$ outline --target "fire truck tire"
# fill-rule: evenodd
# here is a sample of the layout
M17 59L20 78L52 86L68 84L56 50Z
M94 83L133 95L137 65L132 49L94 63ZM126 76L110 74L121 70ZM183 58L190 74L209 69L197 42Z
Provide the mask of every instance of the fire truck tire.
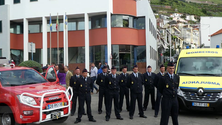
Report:
M53 122L57 123L61 123L65 122L68 118L68 115L67 117L63 117L56 120L53 120Z
M16 123L12 112L10 108L6 106L2 106L4 107L0 107L0 125L16 125Z

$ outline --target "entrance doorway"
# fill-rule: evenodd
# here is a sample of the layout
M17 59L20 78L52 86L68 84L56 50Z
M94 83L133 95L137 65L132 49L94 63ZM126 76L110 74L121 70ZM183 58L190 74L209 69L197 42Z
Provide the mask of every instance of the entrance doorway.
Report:
M119 55L120 59L119 57L120 67L122 68L123 66L127 66L128 69L130 69L131 65L131 60L130 62L131 58L131 54L129 53L120 53ZM121 69L120 69L120 70L121 70Z

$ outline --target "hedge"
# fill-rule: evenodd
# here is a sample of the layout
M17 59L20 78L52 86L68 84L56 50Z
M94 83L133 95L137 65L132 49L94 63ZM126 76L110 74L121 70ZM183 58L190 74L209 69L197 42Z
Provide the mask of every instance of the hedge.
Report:
M36 70L41 73L42 72L42 68L41 64L35 61L29 60L27 61L25 61L19 64L19 66L24 67L34 68Z

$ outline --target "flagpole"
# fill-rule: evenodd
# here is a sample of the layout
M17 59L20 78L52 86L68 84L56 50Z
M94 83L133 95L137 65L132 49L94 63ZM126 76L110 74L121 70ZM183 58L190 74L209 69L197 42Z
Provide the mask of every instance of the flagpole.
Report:
M50 14L50 66L52 64L51 59L51 22L52 24L51 19L51 12Z
M66 15L66 11L65 13L65 49L64 50L68 49L67 48L67 25L66 22L67 24L66 20L67 16ZM64 57L65 59L64 63L66 64L64 65L68 65L67 59L67 55L66 51L64 51L65 55Z
M58 19L59 21L58 16L58 12L57 15L57 60L59 65L59 22Z

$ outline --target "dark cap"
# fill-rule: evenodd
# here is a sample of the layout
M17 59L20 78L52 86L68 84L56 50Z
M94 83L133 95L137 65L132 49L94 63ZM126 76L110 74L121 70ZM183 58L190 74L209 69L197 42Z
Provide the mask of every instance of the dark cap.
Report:
M80 68L78 67L77 65L76 70Z
M111 69L112 69L112 70L117 68L114 66L113 65Z
M174 63L173 62L169 62L167 66L174 66Z
M107 67L107 66L103 66L102 69L108 68Z
M46 70L48 67L49 66L46 66L42 67L42 70Z
M161 67L159 68L165 67L163 64L159 66Z
M138 66L136 65L134 65L133 68L138 68Z
M146 68L152 68L150 65Z
M88 72L87 69L85 69L81 72L83 73L84 72Z
M127 68L127 66L123 66L122 69Z

